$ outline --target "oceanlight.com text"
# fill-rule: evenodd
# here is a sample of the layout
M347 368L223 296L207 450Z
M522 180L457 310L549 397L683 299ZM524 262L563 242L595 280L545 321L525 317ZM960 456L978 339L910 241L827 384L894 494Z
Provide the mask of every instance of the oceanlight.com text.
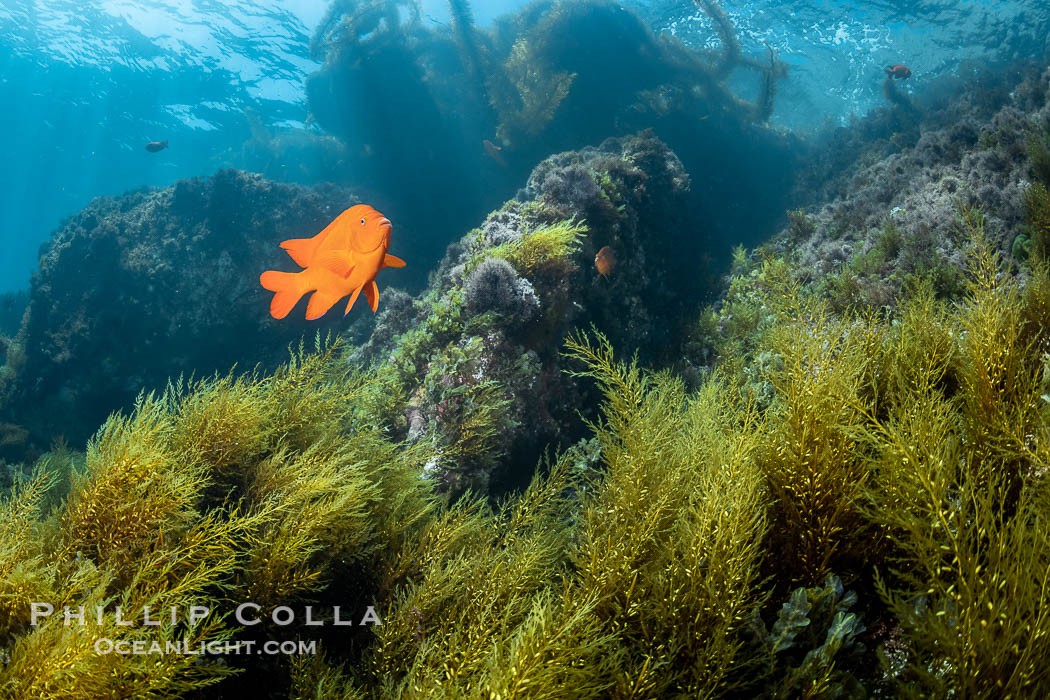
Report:
M260 642L256 640L238 641L229 640L201 642L195 645L187 640L170 640L165 642L142 640L114 640L107 638L99 638L94 645L95 652L100 655L116 654L121 655L210 655L214 656L233 655L316 655L316 640L310 641L305 640L265 641Z

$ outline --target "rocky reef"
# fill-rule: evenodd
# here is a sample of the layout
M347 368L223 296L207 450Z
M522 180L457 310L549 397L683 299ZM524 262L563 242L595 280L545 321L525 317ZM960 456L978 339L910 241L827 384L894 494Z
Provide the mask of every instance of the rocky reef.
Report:
M673 339L682 334L681 321L709 289L704 254L711 243L689 201L689 178L676 156L650 132L547 158L534 171L519 194L449 249L426 292L414 297L386 288L374 332L372 314L358 314L348 334L356 363L388 362L392 395L411 397L402 413L386 417L395 435L445 446L433 468L454 494L469 486L486 493L493 473L502 481L495 494L527 479L547 446L575 442L583 429L577 413L591 403L579 396L559 354L561 340L573 327L593 325L625 348L635 348L646 362L674 363ZM278 241L313 235L354 199L346 191L328 186L311 189L274 183L239 171L225 170L212 177L181 181L170 187L97 200L60 227L44 250L21 331L6 343L2 410L10 429L6 456L13 461L62 435L74 445L86 440L111 411L128 407L141 391L162 390L170 378L274 366L305 333L346 329L343 318L306 322L293 316L278 322L268 316L268 293L258 285L258 271L289 265ZM592 260L603 245L615 251L617 265L606 277L598 274ZM499 414L500 429L475 436L470 430Z
M791 260L770 254L757 263L741 252L722 306L697 324L719 338L716 366L690 383L664 366L677 343L661 335L677 311L663 307L661 264L639 265L662 253L668 229L638 213L673 208L687 181L673 154L649 135L554 157L536 170L525 191L451 248L424 296L390 293L369 344L302 346L274 372L177 384L108 420L82 454L58 446L0 497L0 684L13 700L131 696L400 697L692 697L1045 696L1050 689L1050 584L1050 267L1036 259L1021 279L995 247L986 216L971 208L960 215L967 240L964 286L951 303L939 298L930 279L915 280L891 308L834 308L818 286L801 282ZM467 487L494 493L501 469L552 419L557 423L576 405L591 419L529 472L529 485L494 502ZM216 655L99 653L96 644L193 647L218 644ZM282 657L220 651L231 636L239 645L311 643L313 652ZM606 279L587 265L597 245L616 247L618 263ZM228 614L231 602L256 601L260 625L238 626ZM97 610L98 624L63 625L62 605ZM213 612L197 626L166 616L196 604ZM146 607L165 611L154 626L121 624L119 616L144 619ZM54 601L56 612L32 625L32 601ZM626 285L607 298L597 285L617 285Z
M406 413L386 418L397 435L434 445L438 457L429 469L444 489L457 493L467 487L482 492L500 493L527 482L539 457L551 446L572 444L583 434L579 414L588 415L594 398L585 396L568 374L560 350L564 337L576 327L594 327L649 363L670 365L683 332L680 322L710 288L703 252L708 244L699 214L688 207L689 178L676 156L650 132L548 157L535 168L522 191L449 249L425 293L417 297L388 298L370 341L353 353L353 361L386 363L391 395L407 397ZM596 252L608 245L618 261L608 276L600 276L593 263Z
M275 183L239 171L224 170L211 177L184 180L166 188L96 199L61 226L42 249L39 269L32 279L28 309L20 331L7 344L5 373L0 384L0 411L7 422L24 426L44 445L60 434L77 445L93 433L110 412L130 405L140 391L162 390L170 378L227 371L235 364L248 371L257 363L272 367L286 357L288 344L299 339L308 327L305 321L276 323L268 314L268 293L257 284L260 271L287 265L286 255L276 244L287 238L312 236L354 200L347 191L332 187L305 188Z
M1050 75L1040 65L1024 64L996 74L984 67L952 91L944 91L881 110L850 129L838 129L816 155L815 167L804 169L800 192L819 193L828 199L808 208L789 211L789 224L768 248L795 260L800 273L824 285L839 307L859 303L877 307L894 303L906 281L932 275L937 294L950 298L962 292L968 237L959 213L966 208L980 210L987 218L986 232L991 243L1009 260L1024 264L1035 241L1038 248L1043 226L1032 219L1039 204L1030 200L1050 175L1040 175L1037 163L1044 161L1050 124Z
M28 303L28 291L18 291L16 292L7 292L0 294L0 336L9 337L16 335L21 325L21 320Z

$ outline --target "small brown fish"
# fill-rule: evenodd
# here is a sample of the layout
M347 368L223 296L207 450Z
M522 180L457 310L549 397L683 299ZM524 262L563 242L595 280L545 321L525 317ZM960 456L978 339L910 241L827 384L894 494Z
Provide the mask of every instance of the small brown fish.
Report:
M165 149L168 147L168 140L156 142L151 142L145 145L145 149L151 153L155 153Z
M908 79L911 75L911 71L906 65L896 64L888 67L883 71L890 77L896 79Z
M613 250L608 246L603 246L597 253L594 260L595 266L599 274L604 277L608 277L614 269L617 261Z
M507 166L507 162L501 153L502 147L496 145L488 139L483 139L483 147L487 155L497 162L501 167L506 168Z

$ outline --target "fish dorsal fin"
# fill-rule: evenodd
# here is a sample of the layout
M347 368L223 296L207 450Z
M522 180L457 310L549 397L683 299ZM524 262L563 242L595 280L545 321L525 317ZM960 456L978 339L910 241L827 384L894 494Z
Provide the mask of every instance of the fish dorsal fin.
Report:
M286 250L295 262L301 267L306 268L311 264L312 259L316 252L321 240L320 236L316 236L312 238L300 239L290 239L280 243L280 247Z
M336 223L339 219L330 222L320 233L310 238L290 239L280 243L280 247L286 250L296 263L304 268L310 266L313 258L322 242L324 242L334 229Z
M377 285L374 279L364 285L364 292L370 307L373 312L377 311L379 297L379 293Z
M345 251L327 251L317 255L312 264L328 270L344 278L348 278L352 272L355 266L351 263L349 254Z
M386 254L383 263L383 267L400 268L406 266L406 262L398 257L390 254Z

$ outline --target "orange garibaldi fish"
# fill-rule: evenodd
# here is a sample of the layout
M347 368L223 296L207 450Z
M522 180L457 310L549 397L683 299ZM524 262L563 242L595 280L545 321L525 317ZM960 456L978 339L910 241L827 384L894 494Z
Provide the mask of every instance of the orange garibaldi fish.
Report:
M595 266L600 275L604 277L608 277L615 267L616 263L616 257L612 250L609 246L603 246L595 256Z
M305 294L313 292L306 311L306 319L313 320L323 315L344 296L351 295L344 314L348 314L362 290L373 312L377 310L379 293L374 276L385 267L402 268L407 264L398 257L387 254L392 227L388 219L369 205L355 205L344 211L321 232L312 238L286 240L280 244L304 271L292 273L269 270L260 275L261 286L276 293L271 301L270 312L274 318L284 318Z

